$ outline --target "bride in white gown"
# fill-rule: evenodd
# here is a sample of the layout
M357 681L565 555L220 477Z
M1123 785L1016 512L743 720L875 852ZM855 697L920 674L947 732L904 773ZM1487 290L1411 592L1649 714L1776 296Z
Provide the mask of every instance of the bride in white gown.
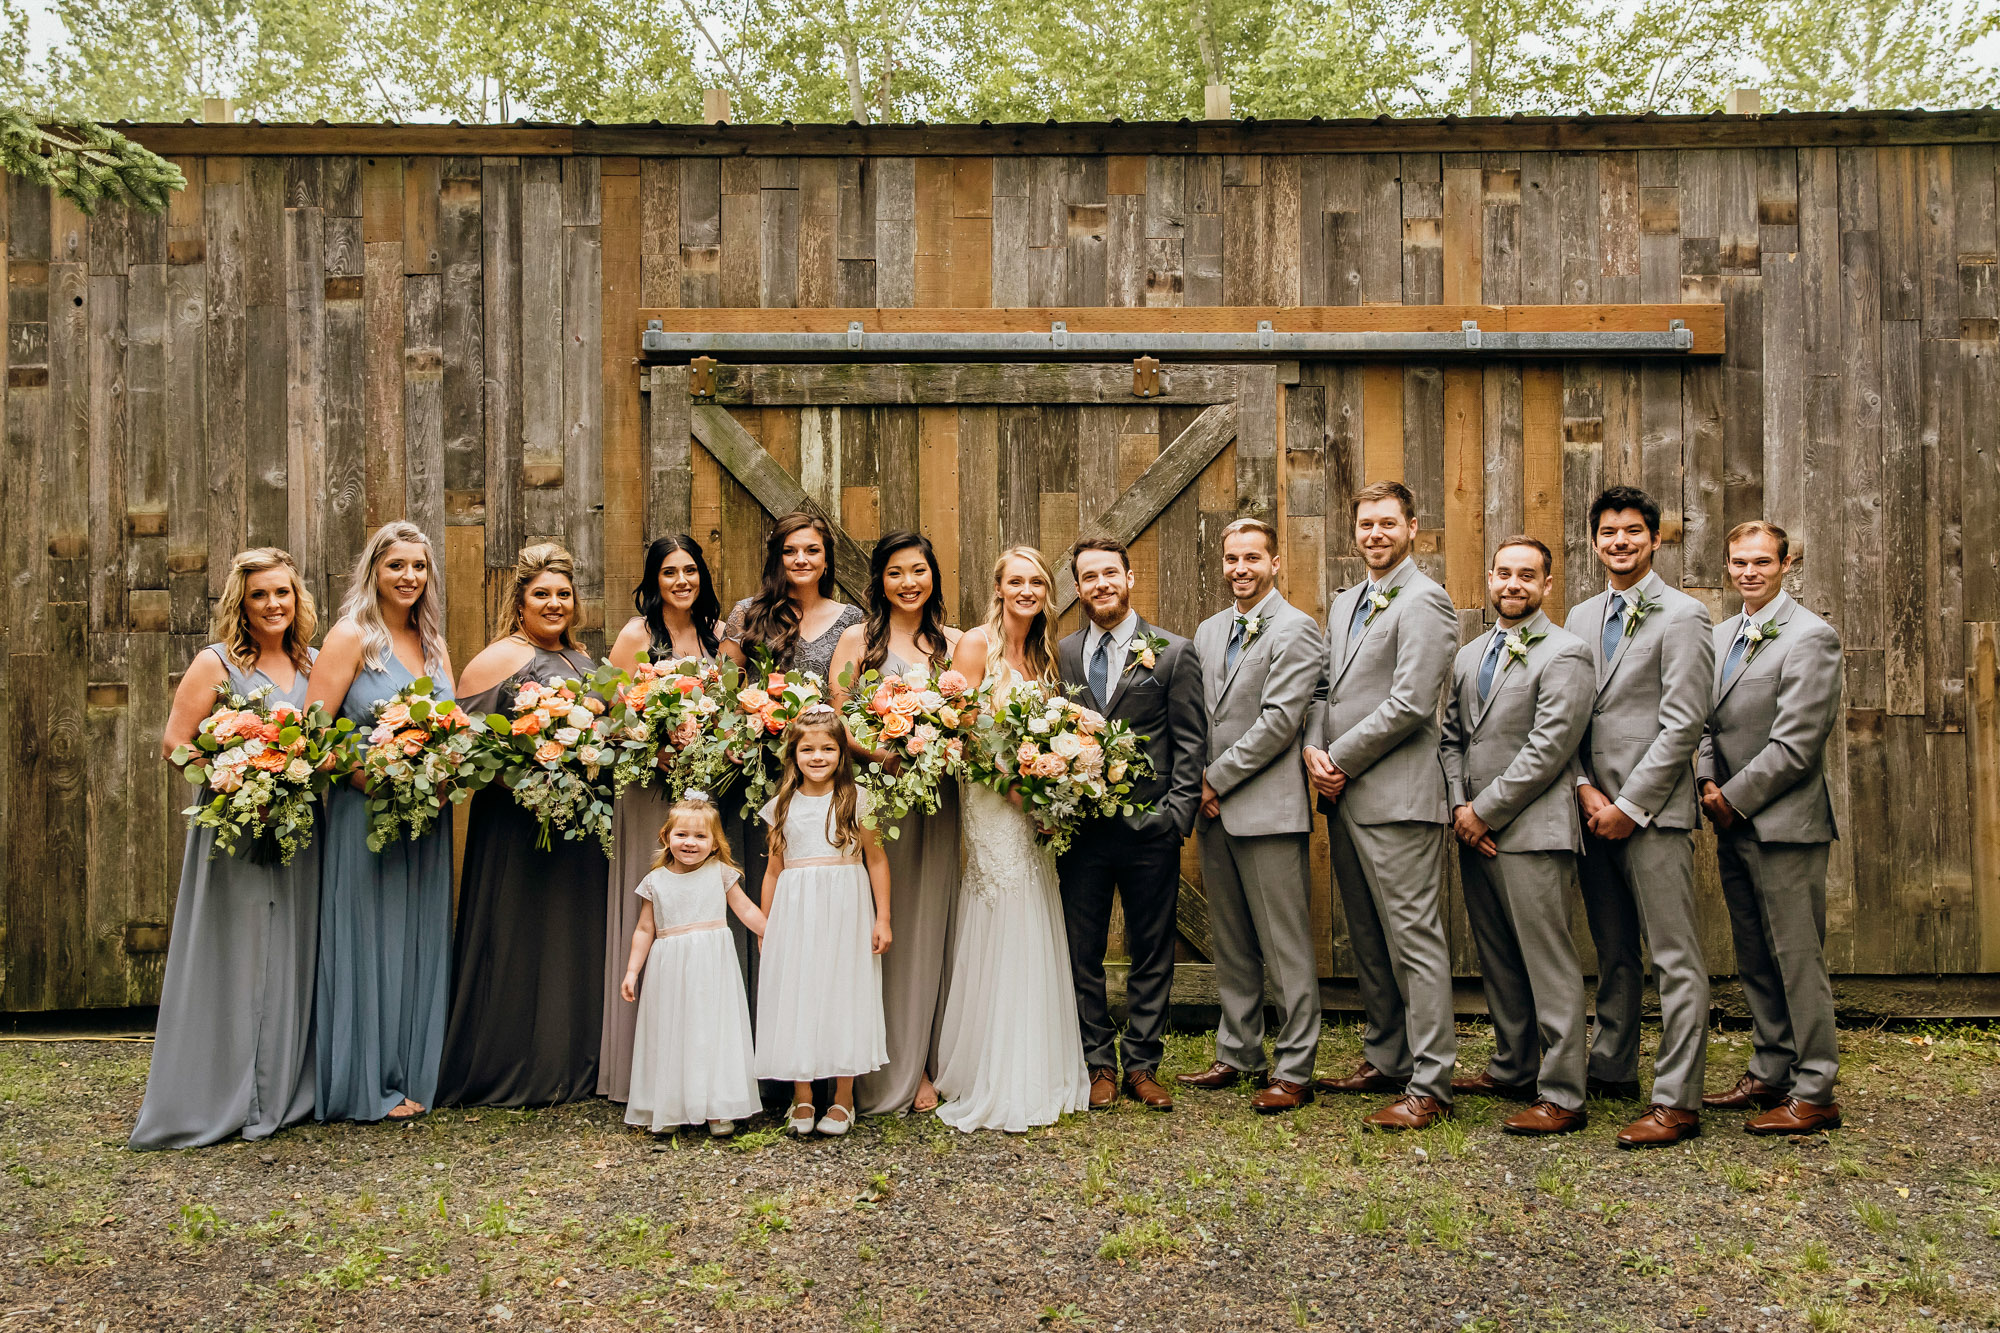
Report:
M1008 798L982 785L967 784L962 797L962 833L966 862L960 890L956 943L939 1037L936 1088L945 1100L936 1111L941 1120L961 1130L998 1129L1014 1133L1054 1122L1062 1113L1087 1110L1088 1088L1054 858L1035 841L1033 820ZM1002 554L995 568L993 602L985 625L961 636L952 665L975 686L990 680L1008 690L1025 680L1054 681L1056 640L1048 610L1054 582L1038 550L1015 546Z

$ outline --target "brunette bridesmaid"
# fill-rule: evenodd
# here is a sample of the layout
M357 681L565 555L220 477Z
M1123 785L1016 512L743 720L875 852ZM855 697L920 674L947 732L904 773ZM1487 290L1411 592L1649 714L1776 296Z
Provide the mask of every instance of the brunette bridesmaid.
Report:
M856 1081L857 1108L866 1115L935 1110L938 1098L931 1079L958 893L960 846L956 781L946 782L936 814L913 812L901 822L898 836L882 841L889 860L895 945L884 957L882 986L889 1055L887 1066ZM857 684L868 671L899 675L919 672L933 680L947 668L960 633L944 624L945 604L932 542L915 532L893 532L879 539L871 559L868 615L864 623L844 630L835 649L832 671L837 694L843 679ZM889 760L887 755L863 754L862 760Z
M358 776L329 792L321 910L317 1006L318 1042L317 1117L320 1121L406 1119L429 1110L435 1095L448 1001L452 930L452 820L448 809L422 838L389 842L379 854L368 847L367 797ZM329 633L313 677L313 696L365 733L375 724L375 706L422 677L431 678L433 699L452 699L452 665L446 646L442 579L435 576L431 542L414 524L395 520L374 533L353 570L339 621Z
M756 649L763 648L779 670L797 669L827 678L840 633L863 619L862 610L835 598L831 527L823 517L796 511L777 520L768 539L761 589L755 596L736 602L727 622L721 651L739 665L747 665Z
M602 1025L605 964L607 862L595 838L553 839L550 851L538 849L539 824L498 782L473 797L465 847L449 1009L438 1094L441 1104L525 1106L558 1104L592 1095L596 1088ZM586 678L594 664L577 639L573 557L558 544L541 542L520 552L507 599L502 636L471 660L459 680L458 698L474 717L508 711L521 684Z
M314 1102L313 999L323 828L287 865L259 864L241 855L213 856L214 830L200 829L188 834L145 1096L128 1144L135 1149L187 1148L235 1137L256 1141L311 1114ZM265 703L307 704L316 615L293 558L276 547L238 553L213 611L210 644L195 655L177 689L162 740L162 758L192 740L223 690L244 696L268 688Z
M620 1103L628 1100L637 1004L623 1000L619 989L643 901L634 890L650 869L670 804L663 784L627 787L614 803L612 852L608 879L605 989L597 1093ZM607 656L611 665L632 673L642 650L657 664L680 659L714 660L720 647L720 605L700 544L685 533L653 540L647 551L643 576L632 597L638 614L628 620Z

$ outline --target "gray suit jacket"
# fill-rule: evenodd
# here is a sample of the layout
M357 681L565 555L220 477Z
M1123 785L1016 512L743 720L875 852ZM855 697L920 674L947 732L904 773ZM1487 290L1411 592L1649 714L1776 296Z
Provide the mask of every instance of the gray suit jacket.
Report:
M1439 705L1448 683L1458 640L1457 614L1447 593L1408 559L1387 575L1384 588L1398 591L1350 645L1350 625L1367 585L1357 583L1334 598L1322 649L1325 693L1314 703L1306 743L1325 752L1348 779L1339 801L1358 824L1410 821L1444 823L1449 821L1445 776L1439 757Z
M1301 756L1304 723L1320 674L1320 640L1314 621L1277 595L1262 603L1269 621L1242 650L1233 671L1225 668L1229 635L1237 613L1233 605L1201 623L1193 641L1202 666L1208 722L1206 779L1219 795L1223 830L1234 836L1310 833L1312 808Z
M1838 837L1823 761L1826 743L1840 715L1843 652L1837 632L1822 619L1787 596L1774 614L1780 630L1776 638L1754 646L1731 681L1720 679L1726 657L1743 625L1741 612L1713 630L1714 703L1700 747L1697 779L1717 782L1733 809L1749 820L1756 839L1767 842L1824 843Z
M1151 625L1141 617L1135 637L1156 636L1167 642L1150 669L1129 653L1113 667L1112 696L1103 711L1107 717L1125 721L1141 739L1155 776L1135 784L1129 800L1154 807L1146 813L1115 817L1115 823L1136 835L1183 840L1191 830L1201 802L1201 773L1207 758L1205 743L1207 720L1202 691L1201 665L1190 640ZM1083 654L1085 631L1079 630L1060 641L1058 659L1060 678L1087 707L1099 706L1090 689Z
M1464 646L1458 654L1443 724L1441 754L1454 808L1467 802L1492 831L1496 845L1503 852L1582 850L1581 822L1574 787L1579 769L1576 756L1588 723L1596 683L1590 650L1540 611L1518 630L1545 635L1529 647L1525 661L1516 661L1503 649L1488 698L1480 702L1477 679L1491 639L1490 631Z
M1648 813L1654 826L1692 830L1698 822L1693 765L1711 703L1714 660L1709 615L1701 602L1665 584L1655 570L1634 589L1658 604L1633 631L1622 636L1609 664L1599 647L1609 592L1601 592L1572 608L1565 627L1590 648L1598 683L1587 739L1580 753L1586 777L1610 799L1624 798Z

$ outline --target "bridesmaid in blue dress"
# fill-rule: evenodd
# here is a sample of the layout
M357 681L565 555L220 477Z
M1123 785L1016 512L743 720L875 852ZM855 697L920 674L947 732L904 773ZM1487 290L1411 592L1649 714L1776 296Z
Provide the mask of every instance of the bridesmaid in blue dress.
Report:
M588 1097L596 1090L604 1005L607 861L596 838L553 838L549 851L538 848L539 822L498 782L480 791L471 802L453 958L452 995L438 1095L443 1105L547 1106ZM473 716L509 711L521 683L586 678L594 664L575 637L576 605L571 554L552 542L524 548L514 571L502 636L473 659L460 678L459 696Z
M642 902L635 888L649 871L670 806L663 783L629 786L614 802L613 841L608 882L605 994L597 1093L619 1102L627 1102L638 1004L623 1000L620 988ZM648 547L643 574L632 598L638 614L629 619L607 655L610 664L630 674L642 649L657 663L686 658L715 659L720 642L720 604L700 544L685 533L655 539ZM747 935L739 921L730 916L741 963Z
M314 1102L313 991L323 829L286 865L256 863L240 855L214 856L215 832L203 828L188 835L145 1095L129 1144L134 1149L186 1148L215 1143L235 1135L255 1141L310 1115ZM212 615L212 643L198 653L182 677L163 736L162 757L192 740L222 689L246 696L267 688L266 702L305 706L316 610L290 555L273 547L238 553Z
M316 1117L323 1121L404 1119L421 1114L433 1105L448 998L452 900L452 820L447 812L421 839L392 841L379 853L369 850L367 800L356 779L336 784L329 793L321 904L317 1017L319 1035ZM452 665L445 645L443 583L433 576L432 547L424 532L408 522L394 521L375 532L358 560L342 606L342 617L328 635L313 679L313 696L366 732L375 722L374 706L423 675L433 679L433 698L451 698Z

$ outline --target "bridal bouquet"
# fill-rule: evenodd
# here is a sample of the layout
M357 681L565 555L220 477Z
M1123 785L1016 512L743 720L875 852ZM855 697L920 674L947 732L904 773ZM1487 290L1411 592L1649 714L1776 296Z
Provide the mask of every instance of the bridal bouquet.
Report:
M781 738L792 721L802 712L823 700L823 682L817 674L795 670L784 672L766 669L762 659L740 680L733 668L723 670L721 689L732 705L722 716L717 742L727 769L740 774L744 782L743 811L751 819L776 792L782 772ZM747 682L762 679L762 686Z
M873 829L887 825L886 837L899 837L899 822L914 808L930 814L937 812L940 785L949 780L964 758L965 730L976 710L964 675L954 670L943 671L933 683L926 672L917 669L901 675L870 670L857 681L842 682L849 688L842 715L857 742L889 755L893 762L870 761L857 776L872 798L864 823Z
M368 847L377 852L399 838L415 840L434 827L444 802L463 803L473 791L492 781L500 769L500 758L481 744L472 720L453 700L435 698L432 678L422 676L375 705L375 725L360 741L351 769L364 780L369 814Z
M216 834L211 852L243 853L254 863L287 865L311 839L318 799L331 781L326 761L353 724L345 718L334 723L317 703L302 711L284 702L266 706L267 686L245 696L218 690L218 702L189 744L176 747L170 758L191 784L205 784L209 796L186 809L191 828L210 828Z
M594 834L609 853L612 823L611 768L616 756L613 740L614 720L604 699L586 692L582 682L573 679L549 683L524 681L514 698L511 715L495 713L487 718L489 745L500 761L500 777L522 807L537 816L540 823L539 849L551 849L550 828L560 828L570 841Z
M1078 825L1088 819L1140 812L1138 807L1126 799L1135 781L1151 773L1138 736L1123 721L1112 721L1078 703L1057 687L1021 684L993 695L977 723L982 737L970 765L972 778L1000 791L1017 793L1036 825L1038 841L1058 856L1068 849Z
M718 741L718 719L723 712L721 667L694 657L655 664L644 652L630 677L611 669L599 686L602 696L615 701L617 715L613 723L615 790L622 793L628 785L660 782L669 798L677 800L687 789L716 790L730 778L733 769Z

